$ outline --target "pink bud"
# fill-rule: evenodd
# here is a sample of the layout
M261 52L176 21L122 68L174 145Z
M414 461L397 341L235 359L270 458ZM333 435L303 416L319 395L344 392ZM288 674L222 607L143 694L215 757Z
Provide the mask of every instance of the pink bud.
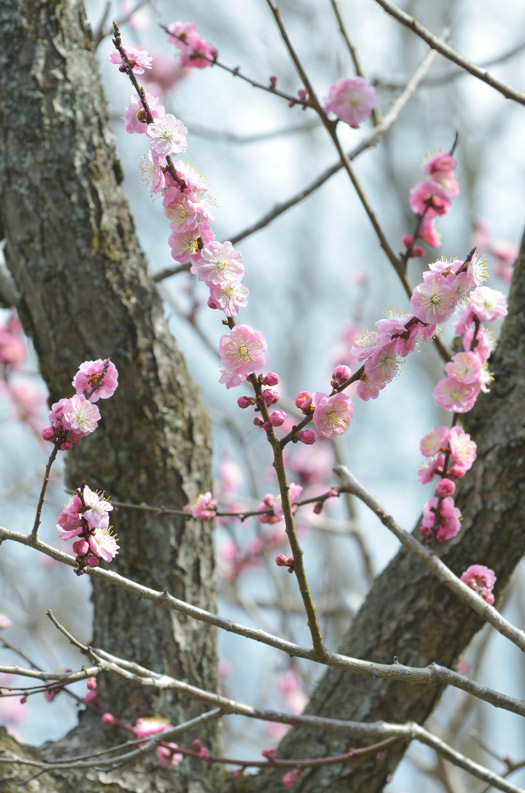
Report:
M207 306L211 309L219 309L220 307L218 303L210 296L207 301Z
M455 483L450 479L446 478L442 478L438 484L436 490L437 495L441 497L445 497L453 495L456 489Z
M277 82L277 78L275 75L271 75L269 78L270 87L273 89L275 89Z
M279 392L274 389L268 388L262 392L262 396L267 405L273 404L279 401L280 397Z
M324 506L323 502L320 501L315 504L313 510L314 514L319 515L322 511Z
M209 749L208 748L203 746L200 750L198 755L199 759L207 759L211 757L211 753Z
M419 245L418 245L411 247L410 253L410 257L413 258L425 256L426 252L425 248Z
M98 696L96 691L88 691L84 697L84 701L89 704L93 703L97 700Z
M317 438L316 433L312 430L305 430L299 431L296 434L297 439L306 445L312 445L316 442Z
M403 242L407 249L411 248L415 241L415 239L413 235L404 235L403 238Z
M287 559L284 554L280 553L275 558L275 562L277 566L288 566L288 562Z
M253 420L253 423L255 426L265 428L265 424L261 418L256 416Z
M308 391L304 391L297 394L295 401L296 406L305 413L307 414L310 412L310 408L312 404L312 396Z
M44 440L51 441L53 440L55 433L55 429L52 427L46 427L42 432L42 437Z
M282 425L287 418L287 414L283 411L275 411L270 415L269 420L272 426L277 427Z
M332 377L331 384L334 389L342 385L351 377L352 371L348 366L340 364L336 367L333 372Z
M90 555L87 559L87 563L89 567L94 568L98 566L99 564L99 560L97 557Z
M193 739L192 744L193 748L197 750L200 750L202 746L202 743L200 739L196 738L197 739Z
M237 403L240 408L244 409L249 407L254 404L253 403L253 399L247 396L242 396L238 398Z
M77 557L83 556L87 553L89 549L89 543L85 540L79 540L74 542L72 548L73 546L73 551Z
M87 681L87 688L91 691L92 691L96 690L97 686L97 682L95 677L89 677Z
M278 749L276 748L272 748L267 750L262 750L261 755L269 759L273 759L277 757L278 755Z
M269 372L264 378L262 382L267 385L271 387L271 386L275 386L279 384L279 378L278 374L271 372Z
M106 726L115 727L117 724L117 720L111 713L107 712L102 715L101 719L102 723L106 725Z

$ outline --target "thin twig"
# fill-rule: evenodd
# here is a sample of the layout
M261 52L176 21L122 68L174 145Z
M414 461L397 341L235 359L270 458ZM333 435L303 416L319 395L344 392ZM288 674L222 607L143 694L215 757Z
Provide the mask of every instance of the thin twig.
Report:
M407 14L387 0L375 0L385 11L427 43L433 49L500 93L504 96L521 104L525 104L525 95L494 77L485 70L462 56L431 33L416 19Z
M390 664L382 664L349 657L326 650L323 658L320 662L313 650L264 631L237 623L175 598L167 590L159 591L143 586L112 571L98 568L86 568L86 574L120 588L141 599L148 600L162 607L170 608L191 618L275 648L290 656L321 663L325 666L343 669L367 676L424 684L442 684L451 685L469 693L495 706L525 716L525 701L513 698L488 688L435 663L423 668L406 666L397 662ZM37 539L32 541L30 535L22 534L0 526L0 541L13 541L34 549L62 563L75 568L77 563L75 558ZM489 606L465 586L465 601L471 596L474 602L470 604L478 611L478 601L490 610ZM36 677L32 670L29 676ZM50 680L56 676L50 673ZM499 617L499 613L491 609Z

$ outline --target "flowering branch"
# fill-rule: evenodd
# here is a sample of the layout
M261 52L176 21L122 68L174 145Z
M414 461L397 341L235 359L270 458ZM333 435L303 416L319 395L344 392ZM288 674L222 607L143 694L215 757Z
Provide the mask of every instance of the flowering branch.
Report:
M387 528L399 539L401 543L417 556L438 579L499 632L525 652L525 632L517 628L507 620L495 609L476 594L458 578L452 572L439 558L434 552L426 547L398 524L392 516L388 514L381 504L372 496L344 466L336 466L333 470L342 481L341 492L346 491L352 493L370 508Z

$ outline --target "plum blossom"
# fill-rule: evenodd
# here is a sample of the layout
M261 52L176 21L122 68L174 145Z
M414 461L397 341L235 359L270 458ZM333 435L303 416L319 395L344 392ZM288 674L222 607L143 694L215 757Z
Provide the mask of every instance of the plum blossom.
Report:
M225 382L227 387L231 387L235 384L240 384L250 374L264 367L266 363L266 355L267 343L264 334L248 325L236 325L229 335L224 335L219 341L219 351L224 369L220 382ZM241 378L238 383L234 380Z
M158 118L152 123L147 125L146 133L151 140L150 149L151 153L154 158L162 160L166 157L185 152L187 148L187 142L186 137L188 130L182 122L171 114L168 113Z
M142 134L146 133L148 122L146 112L137 94L133 94L130 98L130 102L126 110L124 118L126 131L131 134L137 133ZM165 108L160 104L160 100L155 96L146 91L145 96L153 120L163 117L165 113Z
M105 399L110 398L114 393L118 385L118 372L114 364L106 359L99 359L95 361L85 361L79 367L79 369L72 382L77 394L86 396L89 393L89 402L95 402L100 398ZM93 387L98 384L93 392Z
M460 523L461 513L459 509L455 507L453 499L449 496L442 499L439 508L439 516L437 522L437 526L436 539L438 543L442 543L451 538L457 535L461 527ZM425 536L432 537L434 533L434 525L436 522L436 511L439 501L437 497L432 497L425 505L423 509L423 520L419 531Z
M65 428L73 431L74 434L79 434L86 435L92 433L97 427L101 417L98 407L82 395L76 394L70 399L66 399L63 406L62 415L62 422Z
M0 327L0 364L11 367L15 370L20 369L26 361L27 355L26 347L24 342L21 322L13 311L3 326Z
M412 187L409 193L409 201L410 207L415 214L420 215L424 214L426 219L431 219L445 214L449 212L452 204L451 200L444 189L436 181L425 181L419 183Z
M172 231L168 239L171 250L171 257L182 264L191 262L194 264L200 260L203 248L214 239L214 234L210 226L206 222L179 232Z
M495 599L492 593L496 580L496 576L493 570L483 565L476 564L468 567L461 575L461 580L468 586L479 594L489 605L493 604Z
M242 254L234 249L230 242L219 243L216 239L207 245L202 251L200 261L196 264L192 265L190 272L196 274L199 280L207 283L208 285L213 284L240 282L244 274L244 267L242 263Z
M152 65L152 58L147 51L139 47L133 46L128 46L123 48L132 71L136 74L143 74L146 69L151 69ZM120 66L120 71L124 72L125 68L120 54L117 50L113 50L109 55L109 59L111 63L116 64Z
M170 729L172 726L169 719L154 717L139 717L136 721L132 730L136 737L136 738L140 740L165 731Z
M190 67L202 69L212 65L218 55L217 49L200 37L195 23L186 23L178 21L168 25L168 41L180 49L180 67Z
M213 498L212 493L210 491L199 495L196 501L193 505L188 504L183 507L183 511L187 514L191 514L195 518L203 520L212 520L216 515L218 504L217 500Z
M342 393L338 393L332 396L320 393L315 393L313 401L315 408L313 419L316 428L321 435L326 438L331 438L345 433L349 427L353 416L353 404L351 398L347 395Z
M360 123L368 119L372 111L378 104L377 96L372 86L362 77L340 79L329 87L328 96L323 100L326 112L333 112L341 120L347 123L353 128L358 128Z
M424 281L416 287L410 301L411 307L415 316L423 322L433 324L444 322L453 314L456 302L453 290L445 278L438 273L426 272L423 277Z
M434 400L437 405L448 411L458 413L464 413L470 411L474 405L481 388L480 383L470 383L466 384L454 379L446 378L439 381L434 389L433 394Z
M249 290L239 282L225 282L210 285L210 297L208 301L208 305L213 308L218 308L222 309L227 317L232 317L237 315L239 308L244 307L248 304L248 298Z
M98 557L104 559L104 561L109 562L118 554L119 547L116 536L112 534L110 527L104 528L94 528L89 534L88 542L91 551Z
M432 457L442 450L449 437L449 428L445 426L440 426L438 427L434 427L432 431L428 433L421 439L420 448L422 454L427 457Z
M480 321L492 322L502 317L507 315L507 302L504 294L498 290L483 286L479 286L472 292L469 309L471 313L474 313Z

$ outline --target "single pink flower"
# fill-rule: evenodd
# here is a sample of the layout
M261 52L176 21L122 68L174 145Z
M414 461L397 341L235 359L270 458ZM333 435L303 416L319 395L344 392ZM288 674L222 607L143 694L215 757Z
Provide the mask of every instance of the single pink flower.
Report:
M187 505L183 507L183 511L191 515L195 518L203 520L210 520L214 518L217 511L218 504L217 500L213 498L212 493L210 491L199 495L196 501L193 505Z
M415 316L423 322L433 324L444 322L451 316L456 306L456 302L453 290L442 275L438 273L427 272L423 276L424 281L416 287L410 301L411 307Z
M161 160L168 156L172 156L186 151L187 147L187 141L186 137L188 130L181 121L171 114L168 113L158 118L152 123L147 125L146 133L151 140L150 149L153 158Z
M240 282L244 274L244 267L242 263L242 254L234 249L230 242L221 243L217 240L213 240L202 250L201 257L198 263L193 265L190 271L198 276L198 279L209 284L214 284Z
M475 442L471 440L470 435L463 430L461 426L455 426L450 430L449 437L449 441L451 456L454 462L462 466L467 470L471 468L476 458L477 450L477 446Z
M202 69L212 65L218 55L217 49L203 39L198 34L195 23L176 22L168 25L168 41L178 47L180 51L180 63L181 67L189 67Z
M91 551L99 557L109 563L118 553L119 547L116 536L112 534L110 528L102 528L98 529L94 529L90 534L88 540Z
M444 189L436 181L425 181L416 184L409 192L409 203L412 210L415 214L422 215L424 214L426 219L431 219L446 214L450 209L453 204Z
M194 264L200 260L203 248L214 239L214 233L210 226L206 223L201 223L194 228L190 228L180 232L172 231L168 239L171 250L171 257L182 264L190 262Z
M505 296L501 291L482 286L478 286L472 293L469 308L477 317L481 321L491 322L507 315L507 302Z
M172 725L168 719L155 717L141 717L136 720L135 726L132 729L137 739L143 739L156 734L164 732L172 727Z
M479 383L481 377L482 363L478 355L474 352L462 352L454 355L451 361L445 365L445 370L449 378L456 380L464 384Z
M353 404L351 399L347 394L340 393L332 396L322 395L318 401L314 397L315 410L313 416L314 423L319 433L326 438L331 438L345 433L349 427L353 416Z
M423 455L427 457L432 457L442 451L449 437L449 428L445 426L441 426L437 427L434 427L432 431L428 433L421 439L420 446L420 450Z
M494 602L494 596L492 592L496 581L496 577L494 571L483 565L471 565L461 574L461 580L468 586L475 591L491 606Z
M266 363L266 355L267 343L264 334L248 325L235 325L230 334L222 336L219 343L219 350L221 361L226 373L237 375L242 375L244 380L250 374L263 368Z
M341 79L329 87L328 96L323 100L326 112L333 112L341 120L346 122L353 128L358 128L360 123L368 119L372 111L378 104L377 96L373 88L363 77Z
M62 422L63 426L74 433L83 436L94 432L101 417L98 407L81 395L77 394L70 399L66 399L63 407Z
M106 359L99 359L95 361L85 361L79 366L79 370L73 379L72 383L77 394L86 396L86 393L91 393L95 385L99 383L98 387L89 397L89 402L97 402L100 398L105 399L110 398L114 393L118 385L118 372L114 364ZM102 380L100 377L104 371Z
M463 413L470 411L474 405L481 388L480 384L472 383L464 384L454 379L447 378L439 381L433 392L435 404L450 412Z
M232 317L237 315L239 308L247 306L248 300L249 290L239 282L231 281L233 282L224 282L210 285L210 299L208 304L212 307L222 309L227 317Z
M147 51L139 47L133 46L124 47L125 53L132 71L136 74L143 74L145 69L151 69L152 65L152 58ZM113 50L109 55L110 62L120 66L120 71L125 71L121 55L118 51Z
M146 133L148 122L146 112L137 94L136 93L130 96L130 102L126 110L124 118L126 131L131 134L136 133L142 134ZM154 120L159 118L165 115L165 109L160 103L159 99L146 91L145 97L152 116Z

